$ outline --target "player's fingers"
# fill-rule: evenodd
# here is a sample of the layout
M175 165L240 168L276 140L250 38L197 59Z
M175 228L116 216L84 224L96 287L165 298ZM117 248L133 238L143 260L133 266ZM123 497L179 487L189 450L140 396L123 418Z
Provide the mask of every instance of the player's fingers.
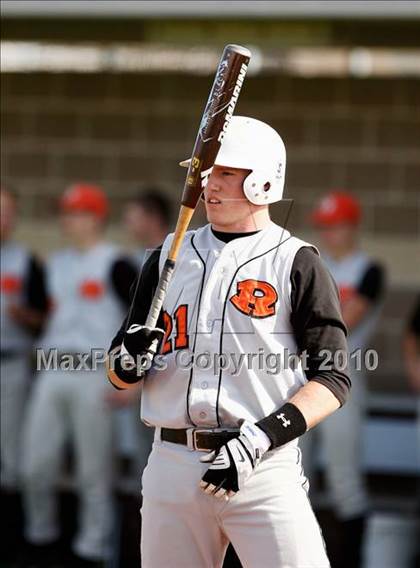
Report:
M227 497L227 493L225 488L222 487L216 490L215 489L214 496L218 499L220 499L224 497Z
M208 484L207 488L204 491L206 494L211 495L213 494L215 489L216 489L216 486L212 484Z
M225 478L220 481L220 482L215 488L215 493L222 489L226 491L226 488L224 486L226 479L227 478Z
M224 496L226 494L227 490L225 486L226 478L224 478L215 488L213 492L213 494L216 498L220 498Z
M208 482L207 482L203 480L201 480L199 484L199 487L204 490L208 487Z
M231 490L228 490L227 493L226 498L227 500L234 496L235 495L235 491Z

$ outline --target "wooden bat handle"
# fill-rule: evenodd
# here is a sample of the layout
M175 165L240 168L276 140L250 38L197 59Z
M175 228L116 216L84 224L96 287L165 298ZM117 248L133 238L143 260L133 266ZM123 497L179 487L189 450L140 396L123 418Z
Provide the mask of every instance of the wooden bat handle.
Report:
M178 255L181 244L187 230L195 209L184 205L181 205L176 227L174 236L168 256L168 258L174 261L176 260Z
M182 205L180 211L174 236L167 259L162 270L145 325L149 327L156 327L159 316L168 287L173 274L178 253L192 216L194 212L194 209Z
M163 303L166 295L167 289L175 267L175 262L168 258L165 263L160 276L159 280L151 305L148 316L145 323L145 326L153 328L156 326Z

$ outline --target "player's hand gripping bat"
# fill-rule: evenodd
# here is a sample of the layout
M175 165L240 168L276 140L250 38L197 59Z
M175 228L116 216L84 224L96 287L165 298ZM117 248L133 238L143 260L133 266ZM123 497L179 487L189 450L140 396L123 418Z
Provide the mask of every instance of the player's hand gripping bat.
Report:
M237 45L226 45L217 69L213 85L202 117L189 166L183 193L180 210L173 240L156 289L145 325L149 328L155 328L182 242L197 204L210 174L238 99L246 73L251 54L248 49ZM131 326L131 316L138 292L138 282L127 320L126 330Z

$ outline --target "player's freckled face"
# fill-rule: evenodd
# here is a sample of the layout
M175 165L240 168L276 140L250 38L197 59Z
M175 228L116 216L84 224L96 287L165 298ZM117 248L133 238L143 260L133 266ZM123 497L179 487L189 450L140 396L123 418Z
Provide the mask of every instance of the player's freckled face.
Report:
M204 191L205 207L208 220L216 230L238 232L242 231L242 224L251 217L253 212L254 208L246 198L243 192L243 184L246 178L249 174L250 170L218 166L214 166L206 187Z

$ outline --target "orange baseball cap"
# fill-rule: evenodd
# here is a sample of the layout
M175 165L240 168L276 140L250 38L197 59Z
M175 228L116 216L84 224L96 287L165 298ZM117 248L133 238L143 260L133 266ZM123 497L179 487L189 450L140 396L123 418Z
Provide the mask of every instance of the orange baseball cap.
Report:
M345 223L355 225L359 224L361 217L361 208L357 199L349 193L342 191L333 191L321 199L317 206L313 211L311 215L311 220L314 225L319 226L332 226Z
M108 200L103 190L99 187L94 185L80 183L71 186L65 191L60 201L60 208L66 212L89 212L94 214L99 218L103 219L108 215L109 209Z

